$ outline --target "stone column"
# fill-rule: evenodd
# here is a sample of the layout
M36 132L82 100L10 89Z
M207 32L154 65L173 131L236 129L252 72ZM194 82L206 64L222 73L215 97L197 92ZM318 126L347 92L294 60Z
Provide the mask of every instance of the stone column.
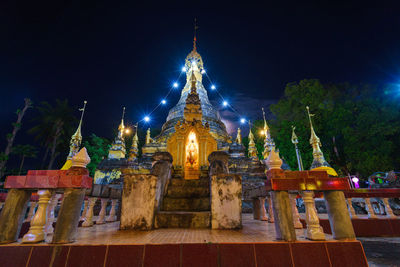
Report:
M259 197L260 209L261 213L260 218L261 221L268 221L268 217L266 212L265 203L266 197Z
M387 198L383 198L383 202L385 207L386 216L390 218L396 218L398 217L394 214L392 209L389 203L389 199Z
M24 221L25 222L30 222L32 219L35 213L35 209L37 205L37 202L35 201L30 201L30 206L29 211L27 217Z
M253 204L253 219L256 220L260 220L260 210L261 212L260 205L260 199L258 198L253 198L252 202Z
M324 191L324 196L329 218L329 220L332 232L334 238L338 240L351 240L355 239L355 235L350 216L347 209L346 204L346 200L343 191Z
M47 217L47 209L52 194L50 190L39 190L38 193L39 199L38 204L38 208L31 222L29 232L23 236L22 243L36 243L45 240L45 228Z
M314 192L312 191L303 191L301 192L305 207L305 218L307 226L306 235L307 239L314 240L325 240L325 235L321 226L320 227L319 219L315 206L314 196Z
M105 222L106 210L108 202L108 199L104 198L101 198L101 211L100 209L98 220L97 219L96 224L104 224Z
M92 227L94 225L93 218L93 209L95 204L97 200L97 197L89 197L89 199L88 208L86 213L85 220L82 224L82 227Z
M52 243L59 244L74 242L76 239L76 235L78 227L80 217L80 213L82 205L85 195L85 189L77 188L68 188L64 190L63 202L62 201L52 241Z
M268 202L268 222L270 223L274 223L274 219L273 204L271 195L269 195L267 200Z
M28 203L31 196L31 191L24 190L18 189L9 189L6 200L0 216L0 244L15 242L18 238L22 224L24 220Z
M58 203L58 199L60 198L60 195L55 193L54 192L50 200L50 203L47 209L47 222L45 228L45 233L48 234L52 234L54 231L53 225L55 218L55 216L54 211Z
M371 203L370 198L364 198L365 203L365 207L368 213L368 218L377 218L377 216L376 216L372 206Z
M88 206L88 202L89 202L88 200L84 200L84 206L81 217L80 216L80 220L84 220L87 210Z
M352 198L348 198L346 199L348 208L349 214L351 218L356 218L358 217L352 204Z
M296 241L296 235L294 227L291 206L288 191L272 191L271 193L273 205L273 209L277 239L281 240L290 241Z
M109 215L106 220L106 222L113 222L117 220L116 213L116 205L118 200L116 199L112 199L111 202L111 207Z
M289 194L293 216L294 226L295 229L302 229L303 227L303 225L300 220L300 216L297 208L297 204L296 199L297 195L295 194Z

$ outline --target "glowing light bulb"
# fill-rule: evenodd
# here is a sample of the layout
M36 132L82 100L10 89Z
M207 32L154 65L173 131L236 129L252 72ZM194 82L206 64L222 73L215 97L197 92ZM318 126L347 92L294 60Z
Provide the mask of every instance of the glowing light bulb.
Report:
M262 130L260 130L260 135L265 135L264 131Z
M173 87L176 88L178 87L178 83L176 81L174 84L173 82Z
M245 118L241 118L240 121L241 124L243 124L247 121L246 120Z
M186 72L186 67L184 65L181 70L183 71L181 72Z
M161 104L165 105L166 104L166 100L164 98L161 102Z
M205 74L207 72L203 69L201 72L201 74Z
M223 106L227 106L228 104L228 102L227 101L223 101Z
M212 90L215 90L216 88L215 84L214 86L213 84L211 87Z
M126 130L125 128L125 133L128 134L130 133L130 129L128 127Z
M149 122L150 121L150 117L149 116L145 116L144 119L145 122Z
M197 64L195 63L197 62L193 61L191 62L192 66L195 66Z

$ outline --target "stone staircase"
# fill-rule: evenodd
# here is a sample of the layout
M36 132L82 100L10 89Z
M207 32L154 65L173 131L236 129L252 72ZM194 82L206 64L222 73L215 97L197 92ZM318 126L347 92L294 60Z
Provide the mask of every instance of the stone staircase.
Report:
M181 173L175 172L169 183L167 193L163 200L162 206L160 210L156 215L155 224L155 228L209 228L211 224L210 201L210 195L209 180L207 172L201 172L199 179L187 180L183 178Z

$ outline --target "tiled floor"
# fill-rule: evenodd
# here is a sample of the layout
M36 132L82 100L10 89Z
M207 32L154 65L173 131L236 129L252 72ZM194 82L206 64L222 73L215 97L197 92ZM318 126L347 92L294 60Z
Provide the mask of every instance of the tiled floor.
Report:
M259 242L267 242L276 241L275 236L275 224L262 221L254 220L251 214L243 214L243 229L239 230L222 230L200 229L160 229L149 231L135 231L119 230L119 222L109 223L102 225L97 225L87 228L80 227L78 231L78 238L74 245L82 245L89 244L93 245L108 244L151 244L174 243L216 243ZM296 230L298 241L306 241L304 234L304 230ZM46 241L50 242L52 237L50 234ZM327 235L327 240L331 239L331 235Z

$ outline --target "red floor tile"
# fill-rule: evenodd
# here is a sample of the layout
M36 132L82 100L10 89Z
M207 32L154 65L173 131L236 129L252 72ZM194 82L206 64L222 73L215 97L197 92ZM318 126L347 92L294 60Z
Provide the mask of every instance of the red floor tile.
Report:
M330 264L326 248L325 247L324 242L318 242L314 243L308 242L297 242L290 244L294 262L294 266L298 267L307 266L307 267L312 266L330 266Z
M357 237L371 237L388 236L392 236L393 234L392 228L390 222L386 219L352 219L352 222L355 233Z
M182 244L182 267L209 267L218 266L218 248L216 244Z
M71 246L70 251L68 256L67 267L104 267L104 261L106 250L106 246L100 246Z
M290 248L288 243L268 243L264 244L260 243L255 245L255 251L256 255L257 267L270 266L280 266L284 267L289 266L293 266L293 265L290 253Z
M0 266L25 267L29 257L30 252L32 247L30 246L0 246Z
M330 259L332 266L345 267L353 267L358 266L356 267L368 266L362 246L358 240L354 242L328 242L326 243Z
M245 266L248 267L255 266L255 259L254 248L253 244L247 244L241 243L243 244L219 244L220 266L223 267L236 267L234 266L241 267Z
M109 245L108 250L106 262L106 267L120 267L129 266L131 267L142 266L143 262L144 245Z
M69 248L71 247L67 246L34 246L33 249L28 266L29 267L36 267L49 266L52 261L52 267L64 267L67 257Z
M176 267L180 266L180 244L164 244L162 245L145 245L144 260L144 266L160 266L167 267L171 266L172 267Z
M398 219L389 219L389 221L392 227L393 232L393 236L395 236L399 237L400 235L400 220Z

